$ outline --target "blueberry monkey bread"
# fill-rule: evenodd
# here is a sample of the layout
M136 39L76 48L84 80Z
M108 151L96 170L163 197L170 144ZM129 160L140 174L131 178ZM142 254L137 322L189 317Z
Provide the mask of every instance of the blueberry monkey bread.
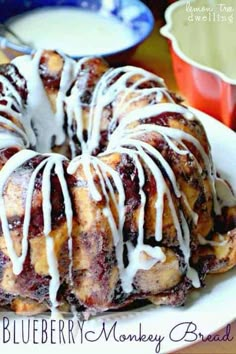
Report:
M111 68L100 58L86 58L76 61L56 52L39 50L34 56L22 56L0 67L0 305L21 314L35 314L46 311L69 311L72 305L79 311L94 313L121 308L136 301L148 300L155 304L182 305L191 287L202 287L206 273L226 271L236 265L236 199L228 183L219 177L215 170L207 137L203 127L191 111L182 104L179 98L169 91L160 78L142 69L130 66Z

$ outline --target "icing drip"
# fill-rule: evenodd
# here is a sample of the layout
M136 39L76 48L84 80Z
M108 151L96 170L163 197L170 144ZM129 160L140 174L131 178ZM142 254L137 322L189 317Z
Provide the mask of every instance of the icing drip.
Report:
M190 215L195 225L197 225L199 217L197 213L193 211L191 207L190 206L185 194L182 191L181 193L181 197L183 198L183 202L184 202L186 209L187 207L188 212Z
M146 196L143 189L145 182L145 178L144 171L139 159L138 155L142 156L142 154L134 152L131 150L123 148L124 149L120 149L120 153L125 153L131 156L134 162L138 172L139 182L139 191L141 202L138 220L138 233L137 246L134 248L131 242L127 242L128 256L129 263L127 268L125 269L122 284L124 291L129 292L133 291L132 284L134 277L139 269L148 270L159 261L164 262L165 260L165 256L160 247L151 247L144 244L144 228L145 214ZM146 260L141 259L141 254L146 253L150 258ZM157 215L159 211L158 199L157 199L156 206ZM162 222L160 219L158 221L158 214L157 216L157 221ZM157 231L161 230L156 230L156 239L157 237ZM158 228L156 221L156 229Z
M7 148L13 146L25 147L24 146L24 144L23 139L19 138L21 137L13 136L13 134L8 133L4 132L0 132L0 149Z
M0 172L0 215L2 228L7 248L9 256L12 262L13 268L13 272L16 274L20 274L23 268L23 266L27 252L28 246L28 242L25 242L25 238L23 235L22 244L22 252L21 256L17 256L9 228L4 202L4 188L7 181L15 170L27 161L38 155L34 151L28 150L23 150L13 155L7 162L3 167Z
M222 179L217 177L215 181L215 185L217 193L217 196L219 200L220 207L221 209L224 207L232 207L236 205L236 197L228 184Z
M55 143L57 145L61 145L64 143L66 136L63 128L64 124L65 117L64 106L66 98L66 94L69 89L71 86L75 78L75 75L76 65L75 61L61 54L63 57L64 63L62 72L61 76L59 92L58 91L56 102L56 115L57 131Z
M130 138L136 138L140 135L147 133L155 132L162 135L171 148L176 152L182 154L188 154L194 157L195 161L198 161L195 157L190 151L183 142L183 140L187 141L193 144L201 154L203 160L206 167L214 201L214 209L216 214L220 214L221 208L217 196L215 188L216 174L213 167L212 163L210 159L197 139L191 135L185 132L178 129L150 124L141 124L134 128L129 128L129 124L133 123L139 119L144 119L150 117L154 114L153 110L154 106L149 107L151 111L146 110L146 114L140 110L136 116L134 112L125 116L123 120L111 136L110 141L108 145L108 151L112 150L117 144L117 142L121 142L121 144L130 144L126 141L130 141L132 146L132 140L128 140ZM173 139L179 143L184 147L184 150L179 150L170 139ZM155 152L155 157L158 159L159 154L156 150L152 148L150 144L146 144L146 148L150 149ZM202 172L200 165L197 162L200 172ZM158 104L157 106L166 106L166 104ZM161 111L166 108L162 107L158 110ZM166 169L166 166L163 166L167 172L168 174L168 169ZM168 111L171 108L167 108ZM177 195L179 197L179 191Z
M37 51L34 57L26 56L19 57L13 60L13 64L17 67L19 71L25 78L27 82L28 95L26 107L23 112L24 119L22 122L26 134L29 138L30 146L35 148L38 152L45 153L51 151L54 138L56 143L57 144L62 144L66 138L63 130L64 120L64 100L66 92L70 86L74 78L74 62L70 59L64 56L64 67L62 73L59 92L57 96L56 105L56 112L54 112L39 74L39 67L42 51Z
M6 126L9 131L12 130L13 130L13 132L18 134L22 139L22 140L26 146L27 148L29 144L24 142L28 142L27 136L26 135L23 130L22 130L15 124L11 122L11 121L4 117L0 116L0 125L1 123Z
M103 210L103 214L107 219L113 236L113 240L115 248L118 268L119 268L121 283L124 291L130 293L132 289L133 278L139 269L150 269L156 262L165 260L165 256L160 247L153 248L144 244L144 214L146 198L143 189L145 179L142 166L137 156L128 149L122 149L122 153L131 153L139 172L139 180L141 203L138 225L138 238L137 247L133 247L130 242L126 243L129 252L128 254L129 264L125 269L123 262L124 241L123 240L123 229L125 217L125 194L122 179L118 173L98 158L90 156L84 155L78 157L71 162L68 168L67 172L71 174L75 173L79 166L82 166L84 172L88 183L88 187L91 197L95 202L100 201L102 197L97 188L94 181L95 175L87 172L91 165L99 179L99 183L101 187L102 193L106 201L106 205ZM117 227L111 208L111 200L113 201L119 216L119 225ZM111 176L119 194L119 200L117 204L114 190L109 180L108 175ZM141 259L141 254L144 252L153 258L145 261Z
M68 244L70 260L69 273L71 283L72 281L72 240L71 236L72 226L72 220L73 214L70 197L67 185L64 174L63 163L66 159L64 156L57 154L50 154L43 172L42 183L42 187L43 205L44 233L46 240L46 244L47 258L49 269L49 273L51 277L49 289L49 296L54 313L58 305L57 298L57 294L60 284L60 276L58 266L57 256L55 252L54 238L50 234L52 230L51 213L52 206L51 203L51 185L50 180L53 168L55 167L55 172L58 177L62 191L64 199L66 219L67 220L68 240Z
M183 227L183 215L181 222L177 215L170 191L164 179L160 170L154 162L150 157L148 153L145 152L144 148L154 157L159 160L159 162L163 163L162 159L159 158L159 152L157 151L148 144L144 143L141 141L137 141L130 139L125 140L125 144L135 147L138 150L134 152L139 155L152 173L156 183L157 193L157 198L155 206L156 208L156 228L155 237L157 241L162 241L162 222L164 202L164 195L166 195L168 200L169 205L176 230L180 248L185 258L188 269L187 275L196 287L200 286L196 279L197 273L189 265L190 246L189 239L186 220L184 218L185 224ZM180 197L181 195L178 189L176 181L172 174L170 174L169 177L172 183L173 188L176 192L177 197ZM125 152L133 157L134 153L132 150L126 149L122 149L116 148L115 150L119 152ZM134 252L132 245L129 245L129 253ZM133 265L133 277L135 274L135 268ZM144 224L144 213L141 219ZM187 241L184 240L184 235L186 235ZM137 260L133 264L138 264ZM184 228L182 232L181 226ZM139 172L139 179L141 175L142 176ZM168 174L168 167L166 171ZM140 169L137 170L140 172ZM120 143L122 144L122 140ZM138 268L137 270L142 268Z
M44 232L46 243L46 250L49 269L49 273L51 277L49 288L49 298L52 305L52 309L54 313L58 305L57 298L57 292L60 285L60 277L58 267L57 256L54 249L54 239L50 234L52 230L51 215L51 184L50 180L52 172L55 166L55 173L58 177L63 195L65 207L65 213L67 222L69 255L71 261L69 271L70 280L72 281L72 240L71 236L72 228L72 220L73 214L70 196L64 174L63 163L66 159L64 156L57 154L45 154L45 159L36 167L31 176L27 190L25 206L25 212L23 226L23 235L21 245L21 254L19 257L15 251L13 242L11 235L5 210L4 199L4 188L9 178L15 170L34 157L38 156L38 153L30 150L21 150L8 160L0 172L0 214L2 227L8 252L13 265L13 272L18 275L22 272L24 263L28 252L28 237L31 215L32 200L36 178L40 170L43 169L42 182L42 195L43 203L42 203L44 227Z
M71 200L67 184L64 175L64 171L62 163L56 163L55 170L55 172L58 177L62 191L63 196L65 204L65 213L67 222L68 242L68 253L70 262L69 267L69 279L71 286L73 283L72 271L73 267L73 254L72 233L72 228L73 212Z
M83 135L84 131L87 127L84 126L82 109L82 105L81 98L83 94L83 91L79 90L78 86L76 81L73 87L69 96L65 98L65 102L66 106L65 108L67 116L68 122L67 132L69 139L69 143L71 152L72 160L76 155L76 145L73 139L73 122L75 119L77 129L76 130L76 135L80 143L82 152L85 153L87 152L87 145L84 139ZM74 81L80 71L84 63L90 59L86 57L79 60L74 70Z
M123 268L123 229L125 217L125 194L123 184L121 179L118 173L109 166L96 157L85 155L81 155L72 160L69 165L67 171L70 174L74 174L79 167L82 167L86 177L91 198L96 202L101 200L102 196L98 190L95 184L94 179L94 175L91 173L90 166L91 165L98 175L100 184L106 200L106 206L103 211L104 214L107 218L112 232L115 250L116 252L117 263L120 273L121 280L122 280ZM115 221L110 207L111 203L110 198L111 198L115 206L118 213L119 222L118 220L118 227ZM117 202L113 186L109 180L108 175L112 177L113 181L118 192L118 202ZM109 195L106 191L107 187L109 191Z
M51 228L51 200L50 202L51 196L51 187L50 180L52 169L54 165L54 161L49 160L43 172L42 185L42 192L43 200L42 207L43 211L44 227L44 233L46 240L46 246L47 260L49 269L49 273L51 277L49 288L49 296L51 303L53 313L58 305L57 298L57 292L59 288L60 284L60 277L57 258L55 252L54 245L54 241L52 236L50 236Z
M199 288L201 285L197 271L193 268L191 267L189 263L191 255L190 240L191 242L190 232L189 227L183 213L181 212L180 212L182 231L183 229L183 235L184 237L179 238L179 239L184 256L186 264L187 264L187 277L191 280L192 284L195 288Z
M200 235L198 235L198 238L201 245L209 245L215 247L213 246L221 247L225 246L227 244L227 240L225 240L225 239L222 235L218 234L217 235L219 239L219 241L215 241L207 240Z
M106 72L102 77L97 84L94 91L89 118L88 137L88 151L91 153L98 147L100 139L100 125L102 113L104 108L115 101L120 92L126 91L121 102L121 107L127 96L134 91L133 87L128 88L127 86L129 81L135 75L141 75L141 81L144 75L146 80L152 80L162 86L163 82L160 78L139 68L135 68L130 66L126 66L121 68L111 69ZM111 124L118 118L119 111L117 112L113 108L113 116ZM162 97L161 90L157 88L152 90L154 90L160 98ZM145 98L145 92L140 94ZM136 82L134 87L139 86ZM118 78L115 82L114 80L117 76ZM148 95L152 92L148 91ZM131 105L132 101L131 99L130 103Z
M117 121L119 116L125 111L127 107L140 100L149 97L151 94L155 96L155 99L158 103L164 96L173 103L173 100L163 85L163 80L152 74L142 69L129 66L120 68L111 69L106 72L99 80L94 90L90 107L88 122L88 128L83 126L82 115L82 105L80 98L82 94L75 85L73 88L71 95L67 100L67 111L69 119L69 128L71 125L74 118L77 123L77 129L76 134L82 148L83 154L87 151L91 154L99 145L101 129L101 123L103 111L107 106L112 105L112 119L110 125L111 127ZM159 87L147 89L139 89L138 87L149 80L156 83ZM113 103L122 91L123 96L119 105L119 110L113 104ZM129 81L138 74L141 78L139 79L129 87L128 86ZM83 131L87 128L88 130L88 137L87 141L84 140ZM134 91L137 96L136 98L126 100ZM76 150L72 141L72 151ZM69 136L71 136L73 132L69 131ZM192 113L188 115L192 117ZM82 60L87 60L86 58Z

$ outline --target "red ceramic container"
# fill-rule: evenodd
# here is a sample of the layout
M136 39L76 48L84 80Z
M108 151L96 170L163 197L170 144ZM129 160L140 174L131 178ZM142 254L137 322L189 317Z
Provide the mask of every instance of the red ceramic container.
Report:
M199 13L195 15L194 9L198 8L198 0L190 3L194 6L190 8L192 11L188 11L190 1L181 0L167 7L165 15L166 21L166 25L161 28L161 34L168 39L171 54L175 77L181 94L185 97L190 105L205 112L221 121L232 129L236 129L236 79L232 79L222 72L210 66L201 64L185 54L189 50L183 46L186 45L198 46L198 50L204 53L204 49L208 50L205 39L204 40L205 47L201 49L201 41L197 41L197 35L192 37L192 41L188 39L186 42L182 41L180 49L179 39L175 32L176 25L183 24L182 30L186 32L186 23L188 16L199 16ZM200 19L203 19L203 11L208 12L206 6L200 14ZM214 40L210 37L210 33L205 33L205 36L209 36L209 41ZM213 51L211 55L217 55ZM198 29L201 30L200 22Z

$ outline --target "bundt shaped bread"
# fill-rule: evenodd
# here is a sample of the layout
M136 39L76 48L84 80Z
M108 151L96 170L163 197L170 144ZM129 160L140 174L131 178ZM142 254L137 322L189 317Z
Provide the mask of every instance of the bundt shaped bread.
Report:
M217 176L212 160L207 136L201 124L173 93L167 90L162 79L142 69L129 66L112 69L100 58L85 58L77 62L57 52L39 51L33 57L25 56L15 59L12 63L0 66L0 298L0 305L5 306L20 314L34 314L48 310L69 311L71 305L78 310L93 313L124 307L136 300L148 300L156 304L180 305L184 303L188 291L193 287L201 287L206 274L210 272L223 272L236 265L236 200L229 185Z

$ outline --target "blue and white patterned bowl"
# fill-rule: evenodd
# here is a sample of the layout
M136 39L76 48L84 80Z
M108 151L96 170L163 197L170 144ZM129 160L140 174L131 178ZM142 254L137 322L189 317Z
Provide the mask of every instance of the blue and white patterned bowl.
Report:
M134 41L132 45L122 50L118 47L116 51L104 53L104 57L113 62L120 62L132 54L137 48L149 35L153 29L154 25L154 19L152 13L147 6L138 0L113 0L112 4L115 5L108 10L110 14L117 17L134 31ZM0 0L0 22L3 23L7 21L12 17L37 8L58 6L72 6L82 9L94 11L99 11L103 5L103 0L26 0L22 1L8 0ZM0 35L0 46L8 56L12 57L19 54L28 54L33 53L34 49L17 44ZM76 59L80 57L79 54L73 57ZM92 53L95 55L98 53Z

